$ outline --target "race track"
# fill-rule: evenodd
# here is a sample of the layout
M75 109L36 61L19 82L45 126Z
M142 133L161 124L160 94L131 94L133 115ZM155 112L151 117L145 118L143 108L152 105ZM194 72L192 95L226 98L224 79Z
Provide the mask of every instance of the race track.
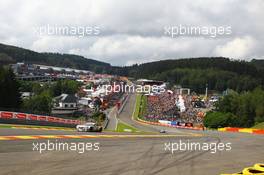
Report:
M222 173L233 173L247 167L259 162L263 162L264 148L263 150L264 140L263 135L257 135L242 133L232 133L212 131L197 131L183 130L168 128L168 134L159 135L158 131L163 128L159 126L142 125L130 118L133 111L135 99L135 95L131 95L119 119L144 131L151 131L150 135L146 137L138 135L130 136L131 134L122 133L123 137L118 137L119 133L112 132L94 133L80 133L73 131L57 131L22 129L18 129L0 128L0 174L38 175L73 174L123 175L147 175L151 174L164 175L169 175L173 174L182 175L216 175ZM41 153L33 149L33 143L40 142L38 143L47 142L48 140L55 142L78 143L82 142L95 143L99 143L101 149L97 150L86 151L83 153L79 153L75 151L44 151ZM179 143L180 141L186 143L190 142L201 143L231 143L232 149L228 151L217 151L215 154L210 151L194 150L176 151L172 152L165 149L165 143ZM50 136L76 135L80 137L85 134L94 136L90 138L81 138L39 139L32 140L28 139L1 140L1 136L27 136L52 135ZM109 136L108 138L102 137L102 135Z

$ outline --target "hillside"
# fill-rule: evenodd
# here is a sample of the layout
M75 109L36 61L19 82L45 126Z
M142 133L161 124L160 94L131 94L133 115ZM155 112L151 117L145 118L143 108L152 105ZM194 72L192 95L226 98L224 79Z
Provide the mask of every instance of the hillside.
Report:
M254 59L250 62L259 69L264 69L264 60L258 60Z
M214 90L222 91L228 88L239 91L251 90L258 86L264 87L264 60L252 60L251 62L241 61L237 61L222 57L212 57L190 58L169 60L165 60L124 67L111 66L109 63L102 62L76 55L55 53L40 53L17 47L0 44L0 64L8 64L18 62L23 62L40 64L63 67L67 67L94 71L98 73L106 73L137 78L143 78L154 79L168 82L172 85L178 84L192 89L198 92L203 92L207 83L209 89Z
M239 61L231 60L227 58L219 57L215 57L211 58L207 57L201 58L191 58L172 60L166 60L135 65L128 67L124 67L120 68L116 67L111 69L110 73L124 75L133 77L138 78L144 78L160 80L170 82L171 85L178 84L188 87L198 92L203 92L207 83L209 88L209 89L222 91L230 88L238 91L251 90L258 86L263 86L264 78L264 66L258 65L258 69L254 62Z
M35 52L30 50L12 46L1 44L0 45L0 64L8 64L18 62L23 62L39 64L54 66L63 67L68 67L78 69L89 70L97 72L105 72L107 68L111 66L110 64L98 61L92 59L88 59L82 56L74 55L70 54L50 53L41 53Z

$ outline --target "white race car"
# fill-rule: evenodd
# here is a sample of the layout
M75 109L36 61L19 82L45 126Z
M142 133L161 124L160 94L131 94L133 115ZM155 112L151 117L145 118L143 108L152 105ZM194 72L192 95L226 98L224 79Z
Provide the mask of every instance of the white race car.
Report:
M167 131L163 129L162 129L158 132L163 133L167 133Z
M102 126L98 126L96 123L90 122L88 123L86 123L82 125L77 125L76 128L78 132L90 132L88 131L93 132L101 132L103 130Z

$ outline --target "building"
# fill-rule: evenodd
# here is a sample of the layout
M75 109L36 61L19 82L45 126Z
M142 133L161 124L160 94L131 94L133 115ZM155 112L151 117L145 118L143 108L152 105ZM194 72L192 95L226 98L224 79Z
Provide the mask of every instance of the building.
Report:
M60 96L56 97L53 99L54 105L52 109L52 113L53 115L70 116L75 112L78 110L77 104L78 98L73 94L61 94Z

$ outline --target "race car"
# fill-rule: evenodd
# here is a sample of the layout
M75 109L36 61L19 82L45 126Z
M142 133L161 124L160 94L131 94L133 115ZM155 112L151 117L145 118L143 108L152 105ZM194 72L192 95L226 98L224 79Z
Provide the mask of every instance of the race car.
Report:
M88 123L86 123L82 125L77 125L76 128L78 132L101 132L103 130L102 126L98 126L96 123L90 122Z
M162 129L158 132L163 133L167 133L167 131L163 129Z

